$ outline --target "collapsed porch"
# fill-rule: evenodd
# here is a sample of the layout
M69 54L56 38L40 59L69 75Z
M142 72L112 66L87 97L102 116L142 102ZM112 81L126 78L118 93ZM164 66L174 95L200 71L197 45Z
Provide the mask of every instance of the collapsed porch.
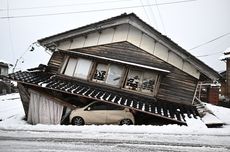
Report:
M138 113L139 116L143 115L147 117L151 117L150 119L154 118L158 118L174 123L182 125L186 125L185 119L186 115L191 118L191 116L195 117L199 115L195 107L194 106L176 103L160 100L154 97L150 98L151 97L145 96L135 95L125 91L117 89L117 90L108 87L106 88L99 85L74 79L65 78L60 75L52 74L47 72L35 71L26 71L24 72L17 72L9 75L9 79L16 81L27 86L39 89L44 89L48 91L55 91L67 94L74 96L86 98L91 100L95 100L112 104L128 108ZM66 107L71 107L73 110L73 106L66 101ZM23 104L25 111L28 111L28 105Z

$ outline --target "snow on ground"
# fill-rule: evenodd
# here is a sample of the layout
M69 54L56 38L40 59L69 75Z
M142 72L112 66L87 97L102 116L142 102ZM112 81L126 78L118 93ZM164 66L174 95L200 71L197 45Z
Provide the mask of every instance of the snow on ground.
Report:
M188 126L171 125L157 126L150 126L152 125L144 126L127 126L105 125L98 126L94 125L83 126L61 125L42 125L44 124L33 125L27 124L27 122L23 120L24 114L22 105L19 94L15 93L16 94L12 94L0 96L0 121L0 129L12 129L12 130L16 129L25 130L38 130L43 131L41 130L52 131L68 131L95 132L116 132L123 133L121 132L131 133L135 132L136 133L175 133L182 134L186 133L193 134L217 134L226 135L226 134L230 135L230 109L221 107L214 106L207 103L208 108L212 110L217 117L222 121L226 123L222 128L207 128L204 124L200 119L192 119L186 118Z
M227 124L221 128L207 128L201 120L197 119L187 119L188 126L171 125L159 126L128 126L106 125L97 126L95 125L77 126L67 125L44 125L40 124L36 125L32 125L28 124L23 120L24 114L23 108L18 94L12 94L8 95L0 96L0 151L8 152L43 151L57 151L61 152L72 151L89 151L96 152L94 151L113 152L124 152L133 151L137 152L146 151L164 151L181 152L179 151L188 152L192 151L207 152L225 152L230 151L229 140L230 142L230 121L228 116L230 115L230 109L208 105L208 108L212 110L218 118Z

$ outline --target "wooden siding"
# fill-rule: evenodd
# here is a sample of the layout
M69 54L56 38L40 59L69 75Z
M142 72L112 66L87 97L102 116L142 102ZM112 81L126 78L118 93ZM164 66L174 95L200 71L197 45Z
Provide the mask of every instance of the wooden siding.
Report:
M63 62L64 62L64 56L58 52L54 52L50 59L48 63L48 67L50 72L59 72L59 68L61 67Z
M29 103L30 99L30 95L28 91L28 88L24 85L23 84L18 82L17 86L19 91L20 96L24 110L26 119L28 115Z
M164 64L165 62L144 51L133 45L128 42L117 42L119 43L115 43L107 45L103 45L94 47L78 49L76 51L90 54L107 57L107 58L111 58L139 64L146 65L158 68L167 70L168 69L168 65Z
M227 68L226 71L226 84L227 82L226 89L227 95L230 99L230 59L227 59L226 65L227 63L226 68Z
M171 67L171 73L165 76L160 83L160 86L158 91L157 98L163 99L164 100L171 101L179 103L191 103L193 98L196 87L197 81L196 79L181 71L175 68Z
M128 42L120 42L116 43L92 47L72 50L73 51L82 52L95 55L102 56L110 58L122 60L136 63L155 67L171 71L172 72L162 77L157 95L157 98L168 101L180 103L191 104L196 86L198 80L190 75L158 58L148 53L133 45ZM61 58L63 61L63 58L57 56L59 53L56 52L49 62L49 66L53 66L52 69L56 69L56 73L61 65Z

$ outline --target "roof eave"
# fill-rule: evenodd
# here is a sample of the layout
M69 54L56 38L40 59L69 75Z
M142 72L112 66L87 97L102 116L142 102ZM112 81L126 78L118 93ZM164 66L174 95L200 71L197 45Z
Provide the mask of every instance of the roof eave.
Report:
M174 42L169 38L167 36L163 35L145 22L133 13L129 14L124 13L124 14L104 20L91 24L75 29L71 30L61 33L48 37L38 40L39 44L45 47L50 47L48 46L56 45L57 42L67 39L71 39L74 37L81 35L86 35L91 32L97 30L99 31L106 28L112 27L116 27L117 25L126 24L128 23L134 26L139 27L148 33L152 33L154 34L150 34L158 41L161 42L170 48L176 53L180 56L184 56L182 58L190 63L199 71L206 76L212 80L216 80L220 78L221 77L218 72L217 72L213 69L201 61L184 49Z

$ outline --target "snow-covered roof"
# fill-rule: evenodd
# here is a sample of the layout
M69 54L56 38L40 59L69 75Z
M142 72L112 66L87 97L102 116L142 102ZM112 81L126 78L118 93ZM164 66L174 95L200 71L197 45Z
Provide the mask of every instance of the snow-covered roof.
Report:
M222 55L219 59L220 60L225 60L229 58L230 58L230 54L228 54L224 55L226 54ZM229 51L229 53L230 53L230 52Z
M224 51L224 54L229 54L230 52L230 47L228 48Z

